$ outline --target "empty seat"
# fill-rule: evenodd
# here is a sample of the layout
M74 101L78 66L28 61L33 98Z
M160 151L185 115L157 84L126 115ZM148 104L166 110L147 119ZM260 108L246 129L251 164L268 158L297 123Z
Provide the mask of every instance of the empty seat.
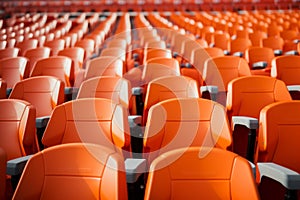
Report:
M192 68L181 68L181 73L182 75L190 77L197 81L199 89L202 85L204 85L203 77L202 77L204 65L205 61L211 57L224 56L222 49L214 47L210 48L198 48L193 50L191 56L191 60Z
M225 106L226 105L226 101L227 87L229 82L234 79L238 77L245 76L250 76L251 74L250 69L246 60L245 59L234 56L218 56L220 57L216 57L209 59L207 59L204 65L203 74L202 76L206 85L206 87L209 86L217 87L218 92L216 97L212 97L213 93L210 98L215 100ZM201 88L205 90L205 86Z
M244 57L246 49L248 49L252 44L250 39L246 38L238 38L234 40L231 40L230 45L230 54L233 55L241 57Z
M95 41L92 39L87 38L85 39L80 40L75 43L75 47L80 47L84 49L85 51L84 59L86 60L87 59L91 58L95 50Z
M130 154L130 137L128 119L128 110L120 104L113 103L112 100L97 98L83 98L64 103L56 107L53 111L46 129L42 138L42 142L46 148L57 145L67 143L74 143L78 142L99 144L111 148L115 148L119 150L124 150L124 155L129 156Z
M6 48L7 44L7 41L3 40L0 40L0 48L1 50Z
M157 78L149 82L146 94L144 105L142 121L142 126L146 125L147 118L148 114L150 108L157 103L168 99L175 98L198 98L200 97L199 92L196 81L188 77L180 76L165 76Z
M274 53L272 48L266 47L249 47L245 52L245 58L248 62L250 68L253 75L261 75L270 76L271 66L272 59L275 57Z
M20 55L23 56L24 56L24 55L26 51L26 50L33 49L38 47L38 40L36 39L27 39L29 40L25 40L21 42L17 43L16 47L20 49Z
M145 129L144 140L144 147L143 154L149 164L157 157L163 153L174 149L195 146L199 147L201 146L212 147L210 148L216 147L226 149L231 145L231 133L226 113L224 107L214 101L198 98L175 98L163 101L156 104L151 107L148 114L148 118Z
M262 40L263 46L264 47L268 47L272 49L273 49L274 53L274 55L281 55L283 53L283 49L284 41L281 37L267 37L269 38L265 38Z
M8 47L4 49L0 49L0 59L12 57L17 57L19 55L20 49L15 47Z
M117 153L114 149L109 149L98 145L90 144L66 144L47 149L31 157L27 164L16 190L12 199L41 199L45 198L56 199L103 199L107 198L112 199L127 199L127 195L126 176L124 170L124 161L121 155Z
M101 76L97 77L91 78L90 79L83 81L79 89L77 99L86 98L105 98L110 99L114 102L120 104L122 104L125 108L129 108L129 104L131 95L131 89L130 82L127 80L123 78L110 76Z
M195 147L191 148L182 148L165 153L156 159L151 164L145 192L145 200L156 199L220 199L248 199L246 200L260 199L250 165L247 160L231 152L216 148ZM243 172L243 176L239 175Z
M37 61L40 59L46 58L50 57L51 49L48 47L37 47L39 48L29 49L24 52L24 57L28 58L29 60L29 73L30 73L32 69L36 62Z
M83 68L84 58L85 50L81 47L71 47L67 48L63 48L65 49L59 51L58 54L60 56L66 56L72 59L74 63L75 72Z
M144 67L143 71L142 76L141 78L144 84L148 84L149 82L150 81L158 77L166 76L167 75L180 75L180 68L179 64L177 60L172 58L162 58L158 57L158 58L147 61L147 63Z
M59 51L64 49L65 47L65 40L63 39L56 39L54 40L45 42L44 45L45 46L51 48L51 55L54 56L58 55L58 53Z
M266 33L262 31L257 31L259 30L255 31L254 32L249 34L249 39L251 40L252 46L262 47L263 46L262 41L265 38L267 38L267 33Z
M30 77L37 76L45 75L49 76L53 76L61 80L65 83L65 87L69 87L73 86L74 80L74 66L72 62L71 58L64 56L51 56L51 57L38 60L34 66L34 67L31 72Z
M10 99L2 99L0 102L0 110L1 108L0 117L0 127L1 131L0 140L0 146L5 152L7 161L13 159L28 155L33 154L39 151L39 146L38 148L37 142L35 124L36 112L34 106L27 102L22 100Z
M124 70L125 70L122 60L116 57L112 56L100 56L100 57L92 59L87 61L86 66L86 71L84 79L86 80L93 77L102 76L115 76L122 77L125 72Z
M227 103L226 103L229 120L233 122L232 117L234 116L251 117L249 120L253 122L252 118L259 119L259 114L262 108L269 104L280 101L291 100L291 97L284 82L280 80L271 77L265 76L243 76L235 79L229 82L228 86L227 99ZM233 151L253 161L254 148L256 144L256 130L249 135L248 136L249 130L238 126L232 128L234 129L233 134ZM252 143L249 147L248 142ZM252 122L248 125L254 124ZM242 122L244 120L240 118ZM241 124L247 124L246 122Z
M50 76L35 76L37 77L32 77L18 82L14 87L9 97L11 99L21 99L31 103L31 104L35 106L36 110L36 116L39 117L50 116L54 108L58 105L64 102L64 83L60 80L54 77Z
M257 163L260 176L258 179L260 180L259 187L262 200L263 199L283 199L287 196L292 197L289 199L298 199L293 196L299 194L300 185L294 182L286 173L288 172L296 175L299 177L300 167L299 157L297 153L299 150L299 145L300 115L298 111L300 108L300 101L283 101L270 104L263 108L260 113L260 124L256 158L255 163ZM281 178L287 175L287 179ZM289 188L290 192L286 192Z
M29 71L28 73L29 65L28 60L24 57L14 57L10 58L0 59L0 76L7 84L7 88L10 89L18 82L22 80L26 77L28 77Z
M124 62L126 61L126 51L123 49L115 47L110 47L112 48L106 48L101 51L100 56L100 57L105 56L112 56L116 57L120 59Z
M295 56L286 55L282 56L279 56L273 59L272 61L271 76L280 80L284 81L288 88L293 99L300 99L299 93L300 85L299 77L300 71L300 56Z
M170 50L168 49L147 49L144 53L144 59L143 63L146 63L147 61L147 60L157 57L159 57L172 58L172 54Z

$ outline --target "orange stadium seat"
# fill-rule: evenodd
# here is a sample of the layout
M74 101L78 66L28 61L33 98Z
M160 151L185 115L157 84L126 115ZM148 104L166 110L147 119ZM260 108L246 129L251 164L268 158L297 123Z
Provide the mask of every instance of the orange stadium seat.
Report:
M231 152L216 148L194 147L186 148L177 149L163 154L153 161L150 167L145 193L145 200L165 198L163 199L217 199L221 197L227 199L244 199L249 200L260 199L254 178L253 177L252 170L247 160ZM243 176L239 175L243 172Z
M57 199L61 198L66 199L72 199L76 198L85 199L102 199L106 197L110 199L119 199L128 200L127 191L125 170L123 157L113 149L106 148L99 145L89 144L80 144L66 144L53 147L36 154L32 157L29 160L14 194L13 199L33 199L46 198ZM73 192L75 188L77 191Z

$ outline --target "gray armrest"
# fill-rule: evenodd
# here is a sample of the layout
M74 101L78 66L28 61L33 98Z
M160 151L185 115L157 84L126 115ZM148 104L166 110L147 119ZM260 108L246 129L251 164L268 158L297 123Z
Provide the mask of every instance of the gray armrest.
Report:
M200 87L200 91L201 93L208 92L209 92L211 96L211 100L216 101L216 96L218 93L218 86L206 85L208 86L202 86Z
M132 56L135 61L137 61L139 58L139 54L137 53L133 53L133 55Z
M173 56L175 59L178 55L179 57L179 53L177 52L173 52Z
M217 94L218 92L218 86L214 86L210 85L208 86L201 86L200 89L201 93L204 92L208 92L212 94Z
M282 53L282 50L278 49L273 51L274 53L274 55L279 56L277 55L282 55L283 51Z
M259 62L253 63L252 67L254 68L252 69L262 69L267 67L267 62L263 61L261 61Z
M144 92L142 87L133 87L132 90L132 95L136 95L135 96L143 94L143 92Z
M257 129L258 127L258 119L250 117L244 116L233 116L232 119L232 126L234 129L235 125L241 125L245 126L249 129Z
M300 39L294 39L293 42L294 43L296 44L300 42Z
M8 98L12 90L12 88L7 88L6 91L6 95Z
M65 87L64 91L65 95L69 95L75 93L77 93L79 89L80 88L70 87Z
M232 119L232 126L234 131L236 125L241 125L247 127L249 130L248 139L247 152L246 157L249 161L253 162L254 160L255 149L256 139L256 131L258 127L258 120L255 118L243 116L233 116Z
M233 56L242 57L243 57L243 52L236 52L232 54Z
M292 51L288 51L283 54L285 55L299 55L298 51L296 50L290 50Z
M185 63L185 68L192 68L192 64L190 63Z
M127 183L135 183L142 174L145 173L146 169L146 159L140 159L128 158L130 159L126 159L125 161L126 177Z
M142 116L138 115L130 115L129 117L128 115L128 120L130 128L131 127L135 127L133 126L140 125L142 122Z
M11 160L10 159L7 163L7 168L6 172L7 174L12 176L17 175L23 174L22 173L27 162L32 156L33 155L29 155L27 156L26 156L18 158Z
M40 117L36 118L36 128L45 128L47 125L50 118L50 116L43 116L45 117Z
M294 92L300 91L300 85L290 85L288 86L287 87L287 88L289 92L293 92L296 91Z
M223 50L224 55L230 55L230 51L226 50Z
M248 161L252 170L252 171L254 178L255 180L256 178L256 165L250 161Z
M260 179L264 176L268 177L279 182L280 183L285 187L288 189L293 190L299 190L300 188L300 174L294 171L282 166L275 163L269 163L257 163L260 173Z

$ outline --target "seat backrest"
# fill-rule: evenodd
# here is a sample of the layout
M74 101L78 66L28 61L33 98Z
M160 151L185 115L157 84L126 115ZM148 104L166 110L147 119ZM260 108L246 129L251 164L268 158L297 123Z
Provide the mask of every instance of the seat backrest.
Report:
M105 98L113 100L113 102L120 104L121 104L126 108L128 108L131 95L131 86L129 81L123 78L118 77L106 76L101 76L97 77L91 78L83 82L82 83L80 87L78 92L77 99L86 98Z
M200 98L198 86L196 81L188 77L180 76L164 76L155 79L149 82L145 99L143 113L143 123L141 124L145 125L147 120L148 112L151 106L152 106L161 101L173 98Z
M157 158L151 165L148 177L145 193L145 200L154 199L231 199L233 200L242 199L250 200L255 199L259 199L259 196L255 181L253 177L252 170L247 160L229 151L216 148L192 147L190 148L186 148L174 150L166 153Z
M219 147L225 149L231 145L232 138L226 113L223 106L213 101L200 98L174 98L160 102L152 106L149 111L144 136L144 155L147 159L149 163L160 154L178 148L197 146Z
M159 77L172 75L179 76L180 74L180 68L177 60L173 59L169 59L168 61L161 63L153 62L155 63L147 63L144 67L141 78L144 84L147 84L152 80ZM172 65L166 64L164 63L170 63L170 62L174 63ZM177 65L176 63L177 61Z
M29 77L46 75L49 76L53 76L61 80L65 83L65 87L69 87L73 86L74 80L74 66L72 61L71 58L64 56L51 56L51 57L38 60L34 66Z
M36 153L38 150L35 127L35 123L36 113L35 109L32 105L27 102L20 100L6 99L2 99L0 102L0 129L2 133L0 137L0 147L6 152L8 160L31 154Z
M213 36L214 38L214 47L217 47L222 49L223 50L227 50L228 52L230 45L230 38L229 34L224 32L225 33L221 32L223 33L216 32L216 34L215 32Z
M248 62L250 69L252 69L254 63L263 61L268 63L266 69L270 69L271 68L271 64L272 60L275 56L272 48L266 47L249 47L245 52L245 58Z
M41 199L45 198L54 199L96 199L98 200L107 198L116 200L119 199L127 200L127 195L126 176L124 170L124 159L113 149L109 149L99 145L89 144L67 144L49 148L34 155L28 162L25 168L22 176L14 194L13 199Z
M213 85L218 86L218 91L227 91L227 86L229 82L235 78L243 76L250 76L251 74L250 69L246 60L242 58L234 56L219 56L221 57L216 57L206 60L205 64L204 65L203 74L202 76L207 86L208 85Z
M274 50L281 50L283 49L284 41L281 37L269 37L267 38L266 38L262 40L263 46L264 47L268 47Z
M85 51L83 48L79 47L68 47L70 48L65 48L57 53L59 54L57 55L62 56L66 56L70 58L74 61L74 64L75 72L83 68L84 57Z
M191 62L191 58L193 50L199 48L206 48L208 46L206 41L201 39L197 39L199 40L186 40L183 45L183 58L189 62Z
M17 46L20 50L20 55L23 56L24 56L25 51L31 49L37 48L38 46L38 40L36 39L28 39L16 44L16 48Z
M173 52L175 52L179 54L180 55L184 54L183 53L184 48L182 47L184 47L184 43L190 40L191 40L187 34L183 35L184 34L176 33L178 34L174 34L174 42L172 48Z
M222 49L221 48L213 47L210 47L206 48L200 48L196 49L192 52L191 61L191 62L200 74L202 75L203 71L204 64L206 60L212 57L223 56L224 56L224 53Z
M29 73L30 73L36 61L43 58L48 58L50 56L51 50L49 47L37 47L39 48L29 49L24 52L24 57L28 58L29 60Z
M115 38L113 38L113 39L107 42L107 46L108 48L115 47L120 48L126 50L127 48L127 43L125 39Z
M300 73L300 58L299 56L283 55L285 56L280 56L276 57L272 60L271 75L271 76L281 80L285 82L286 85L299 85L300 83L299 77Z
M11 99L19 99L24 100L31 103L36 109L36 117L50 116L53 109L58 105L64 102L64 83L60 80L54 77L50 76L38 76L34 77L28 78L16 83L9 97Z
M162 40L158 40L155 39L151 40L150 40L145 43L145 49L166 49L166 42Z
M178 60L177 60L173 58L160 57L157 57L149 59L146 61L146 64L153 63L161 64L162 65L167 66L173 69L177 69L179 67L179 63Z
M257 162L273 162L283 166L291 169L299 173L300 171L300 165L298 153L300 149L298 144L300 136L299 134L300 128L300 113L296 111L300 109L300 101L283 101L271 104L263 108L260 113L260 123L258 139L258 153Z
M0 43L0 50L5 49L7 45L7 41L5 40L1 40Z
M91 57L94 52L95 48L95 42L94 40L89 38L85 38L85 39L80 40L75 43L75 47L80 47L84 49L85 51L85 53L84 58L87 59Z
M249 39L251 40L252 46L262 47L262 40L267 37L267 33L262 31L254 31L254 32L249 34Z
M115 47L109 47L111 48L106 48L101 51L100 56L100 57L105 56L113 56L117 58L122 60L124 63L126 60L126 51L123 49L122 49Z
M172 57L172 55L171 50L167 49L146 49L144 52L144 60L143 62L145 63L150 59L157 57L173 58Z
M294 30L284 30L280 32L280 37L284 40L292 40L298 36L299 35L298 31Z
M245 116L257 118L259 117L260 110L267 105L274 102L285 100L291 100L291 97L284 82L280 80L271 77L263 76L243 76L245 77L240 77L233 80L228 84L227 101L227 108L230 119L232 115L233 116Z
M122 77L125 72L124 69L125 69L122 60L114 56L100 56L100 57L92 59L87 61L86 66L85 80L86 80L93 77L100 76L115 76Z
M5 41L7 41L7 48L11 48L15 47L16 42L17 42L16 38L9 38Z
M27 58L23 57L14 57L10 58L0 59L0 76L7 84L7 88L13 88L14 85L18 82L22 80L27 76L28 76L29 63Z
M19 55L20 49L16 47L8 47L4 49L0 49L0 59L12 57L17 57Z
M244 55L245 50L251 46L252 44L250 39L246 38L238 38L234 40L231 40L230 45L230 51L231 55L232 55L237 52L242 52Z
M52 56L56 56L61 49L62 51L65 47L65 40L63 39L56 39L54 40L45 42L44 45L45 46L51 48L51 54Z
M42 139L42 143L47 147L67 143L81 142L86 143L93 143L103 145L111 148L115 146L121 149L128 151L130 150L130 137L128 119L128 110L120 104L117 104L108 99L94 98L83 98L64 103L56 107L53 111Z

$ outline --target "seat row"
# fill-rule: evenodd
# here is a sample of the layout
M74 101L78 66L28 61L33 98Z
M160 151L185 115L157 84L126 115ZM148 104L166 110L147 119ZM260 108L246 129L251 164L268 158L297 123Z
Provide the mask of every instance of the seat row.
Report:
M14 12L84 12L96 12L110 11L112 12L121 11L125 12L132 11L197 11L201 10L208 11L221 11L254 10L293 9L297 9L300 5L295 1L288 0L272 1L254 1L250 0L233 2L225 0L217 1L214 2L205 0L206 1L152 1L154 0L139 1L133 0L124 2L122 1L83 1L79 0L75 1L41 1L33 0L24 2L17 0L12 1L3 1L1 5L7 13Z

